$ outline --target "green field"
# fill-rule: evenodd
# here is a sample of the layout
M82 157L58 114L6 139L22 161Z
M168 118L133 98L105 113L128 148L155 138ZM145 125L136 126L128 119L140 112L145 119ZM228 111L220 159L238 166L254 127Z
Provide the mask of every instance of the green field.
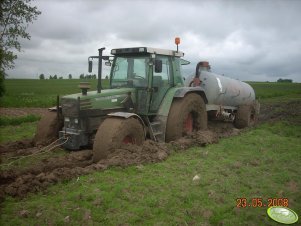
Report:
M81 92L78 86L81 81L87 81L91 83L91 90L95 90L97 86L97 80L90 80L68 79L62 80L58 79L48 80L21 79L20 79L6 79L5 82L6 93L0 100L0 107L48 107L55 106L56 104L57 95L63 95ZM103 86L108 88L108 80L103 80Z
M254 88L257 98L262 99L272 98L285 97L297 97L301 95L301 83L287 83L267 82L247 82Z
M56 99L57 95L63 95L75 93L79 93L81 91L78 87L79 83L84 80L74 79L66 80L45 80L23 79L6 79L5 84L7 92L0 100L0 107L50 107L56 105ZM301 83L289 83L255 82L249 82L254 89L256 93L258 98L263 99L271 98L273 97L292 96L301 95ZM97 80L85 80L91 83L91 90L96 90ZM108 87L109 80L102 80L104 89Z
M254 128L244 130L240 135L222 139L216 144L212 144L205 147L193 147L183 151L172 150L172 154L163 162L127 167L112 167L107 170L92 173L50 186L47 191L31 194L22 199L9 197L2 203L0 225L180 225L221 225L225 226L240 225L280 225L270 219L266 213L267 207L255 207L237 208L237 198L247 198L251 205L252 199L259 198L267 205L269 198L276 199L287 198L291 208L301 216L301 182L300 178L301 166L301 135L300 112L297 110L290 114L286 113L286 106L300 109L300 105L290 105L292 101L298 104L301 99L301 84L255 83L250 83L263 101L264 105L273 107L267 109L283 116L261 124ZM31 80L28 84L27 89L22 86L22 82L15 80L6 80L8 92L5 106L46 106L48 102L43 100L32 95L32 102L13 104L14 99L19 95L12 95L14 89L16 93L44 93L45 97L56 96L57 92L64 90L68 93L76 92L79 80L47 81ZM15 122L11 119L6 119L0 131L4 141L23 139L22 132L27 131L26 137L32 137L36 122ZM44 89L30 87L36 82L41 85L44 81ZM52 155L69 154L63 150L57 149ZM27 160L28 164L32 164L37 160L33 157ZM47 82L57 85L47 89ZM192 180L195 175L199 175L200 179L196 181ZM49 89L49 94L44 90Z

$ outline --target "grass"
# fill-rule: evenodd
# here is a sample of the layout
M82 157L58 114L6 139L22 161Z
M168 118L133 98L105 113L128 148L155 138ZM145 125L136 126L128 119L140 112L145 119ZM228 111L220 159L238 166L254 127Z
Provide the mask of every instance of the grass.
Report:
M0 119L0 126L17 125L19 125L26 122L33 122L37 121L42 117L35 115L29 114L29 115L18 117L13 117L1 116Z
M236 208L236 198L244 197L249 199L261 197L266 204L268 198L289 198L289 208L294 209L300 216L301 204L300 182L301 156L300 126L288 125L284 121L272 124L264 124L239 136L223 139L219 143L202 148L198 147L191 148L187 151L173 154L164 162L137 167L135 166L124 168L115 167L108 170L91 174L50 187L47 193L33 194L22 200L9 198L3 203L2 215L0 225L42 225L46 224L63 225L67 222L72 225L116 225L120 224L137 225L188 225L192 224L201 225L276 225L273 221L269 219L266 213L266 208ZM28 210L28 217L19 217L18 213L23 210ZM195 175L200 175L200 181L191 181ZM290 184L296 184L295 188Z
M78 87L79 83L86 80L73 79L57 80L47 80L25 79L6 79L5 82L6 91L5 95L1 98L0 107L48 107L55 106L56 104L57 95L63 95L75 93L79 93L81 91ZM97 80L88 80L91 84L91 90L96 90L97 84ZM103 86L108 88L108 80L103 80Z
M300 98L301 92L301 83L287 83L267 82L247 82L254 88L257 98L263 99L272 98L284 97L291 96L299 96Z
M14 117L0 116L0 143L4 143L14 141L25 139L33 138L34 135L36 131L37 122L40 118L40 116L30 114L30 115L23 116L19 117Z
M4 143L12 141L22 140L24 139L33 138L34 135L36 131L37 122L27 122L14 126L16 125L0 126L0 143Z

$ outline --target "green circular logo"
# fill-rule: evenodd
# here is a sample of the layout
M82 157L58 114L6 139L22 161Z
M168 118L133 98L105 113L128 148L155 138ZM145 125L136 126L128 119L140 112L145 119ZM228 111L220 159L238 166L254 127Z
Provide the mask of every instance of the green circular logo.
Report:
M298 221L298 215L292 210L286 207L278 206L273 206L269 208L268 207L267 213L270 218L277 222L285 224L292 224Z

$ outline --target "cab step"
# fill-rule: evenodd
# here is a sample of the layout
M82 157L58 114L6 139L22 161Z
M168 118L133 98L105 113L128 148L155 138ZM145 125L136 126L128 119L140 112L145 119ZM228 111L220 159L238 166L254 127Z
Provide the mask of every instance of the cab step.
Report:
M162 130L162 123L159 121L154 121L150 122L148 118L147 121L147 123L149 127L149 131L151 139L153 139L155 141L159 142L163 142L165 141L164 132Z

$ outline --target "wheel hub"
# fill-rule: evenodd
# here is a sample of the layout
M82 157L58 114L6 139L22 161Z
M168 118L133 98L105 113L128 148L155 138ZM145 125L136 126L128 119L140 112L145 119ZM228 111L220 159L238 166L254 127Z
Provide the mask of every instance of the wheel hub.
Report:
M189 113L187 116L187 117L184 122L184 130L186 133L190 133L193 132L193 120L192 113Z
M125 137L124 138L122 142L125 144L134 144L135 143L133 138L129 135Z

